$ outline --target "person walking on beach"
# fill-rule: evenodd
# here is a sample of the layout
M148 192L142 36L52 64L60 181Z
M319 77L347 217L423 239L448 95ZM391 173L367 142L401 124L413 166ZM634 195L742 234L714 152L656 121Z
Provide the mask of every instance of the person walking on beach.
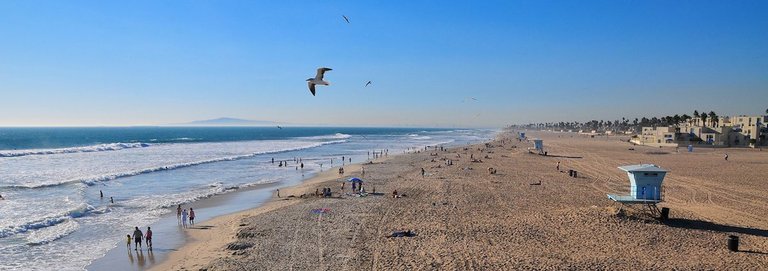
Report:
M132 239L130 234L128 234L127 237L127 247L129 251L130 247Z
M135 229L133 233L133 237L135 246L135 250L138 250L139 247L141 247L141 242L143 234L138 227L135 227Z
M281 190L277 189L277 197L280 198L280 191Z
M182 210L181 205L180 203L177 207L177 220L180 224L181 222L181 216Z
M421 173L422 177L424 177L426 173L425 169L422 167L421 169Z
M182 218L182 224L183 228L187 228L188 211L185 209L183 209L182 212L181 216Z
M556 165L556 170L558 170L559 172L560 168L560 161L558 161Z
M303 161L301 164L300 162L300 168L303 169L304 167Z
M100 198L103 198L104 197L103 194L102 190L100 190Z
M110 197L110 201L113 205L114 204L114 200L113 197Z
M147 230L145 235L146 243L147 245L149 250L153 249L152 248L152 232L150 227L148 225Z
M725 161L729 160L728 159L728 154L726 153L724 157Z
M194 225L195 213L193 209L194 208L190 208L189 218L190 222L190 225Z

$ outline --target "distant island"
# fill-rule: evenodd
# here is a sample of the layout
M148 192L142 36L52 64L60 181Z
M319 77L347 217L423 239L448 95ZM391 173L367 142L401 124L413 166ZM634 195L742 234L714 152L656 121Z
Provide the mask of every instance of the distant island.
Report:
M269 126L278 125L278 123L273 121L253 120L241 119L235 118L223 117L219 118L204 120L198 120L185 123L170 124L168 125L175 126Z

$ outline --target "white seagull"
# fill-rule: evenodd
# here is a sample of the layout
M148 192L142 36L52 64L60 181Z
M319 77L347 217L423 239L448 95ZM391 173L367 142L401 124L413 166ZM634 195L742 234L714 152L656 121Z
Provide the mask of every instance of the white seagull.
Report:
M317 69L317 73L315 77L314 78L310 78L306 80L308 83L308 87L313 96L315 96L315 86L318 85L326 85L326 86L330 84L329 82L323 80L324 74L327 71L331 71L332 69L330 68L322 67Z

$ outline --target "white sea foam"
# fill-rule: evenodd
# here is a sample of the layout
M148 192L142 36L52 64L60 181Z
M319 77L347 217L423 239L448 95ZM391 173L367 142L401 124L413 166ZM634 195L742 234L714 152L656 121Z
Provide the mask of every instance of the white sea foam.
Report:
M347 134L340 133L336 133L332 135L329 135L313 136L305 137L297 137L297 139L320 140L339 139L347 139L352 137L351 135Z
M64 220L65 221L54 226L44 228L34 231L29 235L27 237L27 245L40 245L48 243L56 240L61 238L74 232L79 228L79 224L75 220L71 219Z
M111 143L107 144L102 144L87 146L66 148L50 149L39 149L17 150L4 150L0 151L0 157L16 157L32 155L48 155L55 154L76 153L89 152L112 151L133 148L142 148L151 146L151 144L145 143Z
M9 219L0 224L0 238L7 237L16 234L48 227L54 226L72 219L81 217L89 214L96 209L95 208L85 203L81 203L73 208L61 210L57 213L49 214L42 217L37 217L33 215L20 216L15 219ZM100 209L99 213L103 213L105 211Z
M108 159L89 163L78 163L78 166L88 167L81 170L71 172L73 176L67 178L60 175L47 177L43 172L25 175L29 181L20 181L4 184L0 179L0 187L7 188L39 188L69 184L80 182L89 185L125 177L160 171L176 169L210 163L235 160L253 157L259 155L286 152L318 147L323 145L343 143L347 140L334 140L319 142L306 142L302 141L290 142L281 142L275 146L267 144L263 141L250 142L258 145L250 152L237 155L230 155L238 151L236 143L202 143L180 144L163 144L154 149L160 153L146 153L149 160L151 155L159 156L159 158L166 159L168 155L173 155L167 151L188 152L192 149L203 150L210 148L222 147L223 151L212 153L201 153L201 155L214 156L209 159L185 162L169 160L159 160L152 167L152 161L148 161L148 167L111 172L95 175L83 175L98 163L103 163L107 166L113 165L113 160ZM66 173L61 169L57 169L55 173ZM3 169L0 169L0 177L2 177ZM6 179L14 180L13 175ZM214 157L218 154L227 156ZM250 143L243 141L243 145ZM78 162L75 160L66 162ZM92 158L88 156L83 158Z

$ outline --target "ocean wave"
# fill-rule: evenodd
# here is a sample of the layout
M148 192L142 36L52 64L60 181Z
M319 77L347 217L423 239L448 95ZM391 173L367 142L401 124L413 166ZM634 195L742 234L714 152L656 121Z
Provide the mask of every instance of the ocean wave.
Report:
M7 237L16 234L44 228L54 226L72 219L85 216L94 213L100 214L107 212L107 208L101 209L97 209L90 205L83 203L74 208L61 213L55 214L39 219L32 221L22 222L22 224L10 225L6 226L0 230L0 238Z
M154 195L141 197L127 201L122 203L121 207L134 208L142 210L152 210L172 208L180 204L187 204L217 195L233 192L240 189L260 185L278 182L278 179L262 179L258 181L240 184L225 184L221 182L214 182L185 192L158 196Z
M120 178L133 176L160 171L170 170L187 167L217 162L230 161L254 157L258 155L279 153L307 149L332 144L338 144L348 142L345 140L336 140L332 141L310 143L304 146L295 148L290 148L274 151L270 151L256 152L248 154L232 156L203 160L192 162L167 165L154 167L131 171L108 174L104 175L73 179L56 182L46 183L8 185L0 186L0 188L15 189L30 189L50 187L70 184L75 183L82 183L90 186L95 184Z
M338 133L334 133L336 134L328 135L315 136L303 137L296 137L299 139L322 140L333 139L347 139L351 137L352 136L348 134Z
M79 224L72 219L68 219L63 222L53 226L44 228L34 231L26 238L28 245L40 245L48 243L57 240L70 234L74 232L79 228Z
M17 150L10 150L0 151L0 157L17 157L33 155L49 155L54 154L77 153L92 152L111 151L134 148L142 148L151 146L151 144L138 142L139 143L117 143L101 144L88 146L53 149L39 149Z
M416 136L418 137L414 137L411 139L418 140L425 140L432 139L432 137L426 136Z

